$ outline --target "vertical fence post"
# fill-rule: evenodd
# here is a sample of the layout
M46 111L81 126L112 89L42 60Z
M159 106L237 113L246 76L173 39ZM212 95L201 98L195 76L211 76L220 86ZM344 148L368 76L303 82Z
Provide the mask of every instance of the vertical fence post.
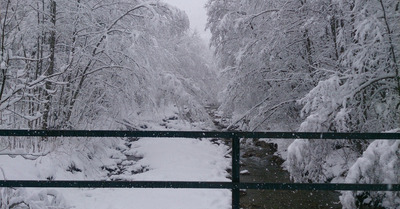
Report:
M239 187L240 179L240 138L236 136L234 136L232 140L232 182L234 183L234 187L232 189L232 209L240 209L240 191L238 185Z

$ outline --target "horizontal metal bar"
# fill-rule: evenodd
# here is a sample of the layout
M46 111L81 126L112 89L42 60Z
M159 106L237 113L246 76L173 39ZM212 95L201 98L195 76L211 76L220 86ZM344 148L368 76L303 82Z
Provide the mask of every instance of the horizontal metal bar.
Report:
M244 183L238 187L242 189L246 189L269 190L331 190L352 191L400 191L400 184L342 184L335 184L313 183Z
M167 188L206 189L231 189L235 188L244 189L269 190L325 190L358 191L400 191L400 184L331 184L309 183L244 183L222 182L194 182L172 181L31 181L23 180L25 181L11 180L0 180L0 187L36 187L43 188L41 187L54 188Z
M292 139L364 139L368 140L381 139L397 140L400 139L400 133L333 133L311 132L219 132L213 131L209 132L195 131L129 131L107 130L0 130L0 136L8 136L53 137L149 137L194 138L231 138L235 137L244 138L269 138Z
M225 189L232 188L232 182L189 182L173 181L169 182L165 181L34 181L26 180L22 181L12 180L0 181L0 187L40 187L63 188L194 188Z

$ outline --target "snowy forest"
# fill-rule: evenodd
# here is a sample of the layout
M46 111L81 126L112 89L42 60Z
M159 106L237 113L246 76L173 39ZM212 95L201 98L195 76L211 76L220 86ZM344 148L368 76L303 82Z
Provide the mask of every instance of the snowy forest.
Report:
M205 6L208 18L206 29L212 33L209 45L190 26L189 18L185 12L165 2L157 0L0 0L0 129L91 130L217 130L210 108L214 108L223 130L246 131L336 132L400 132L400 2L396 0L209 0ZM0 179L79 179L126 180L149 179L155 176L166 179L177 174L166 174L152 158L146 158L150 149L158 150L149 141L118 139L109 140L72 138L67 140L52 138L0 137ZM285 160L281 167L290 173L293 182L400 184L400 140L264 140L279 145L276 155ZM80 198L69 203L70 192L52 190L0 188L0 209L19 208L78 208ZM225 156L230 148L205 141L165 144L160 141L153 141L160 146L171 147L175 154L194 146L204 146L205 152L191 151L193 155L205 156L214 164L216 173L211 176L200 176L206 180L227 179L229 164ZM374 208L400 208L400 192L349 192L340 193L341 208L354 208L368 206ZM200 204L193 208L229 208L229 190L202 196L218 199L205 206ZM139 203L138 208L145 208L154 198L147 202ZM95 196L76 192L79 198ZM135 156L136 163L127 160L127 156ZM181 178L189 178L197 172L192 172ZM25 167L36 171L28 175ZM128 208L116 205L108 208ZM171 203L170 208L180 208Z

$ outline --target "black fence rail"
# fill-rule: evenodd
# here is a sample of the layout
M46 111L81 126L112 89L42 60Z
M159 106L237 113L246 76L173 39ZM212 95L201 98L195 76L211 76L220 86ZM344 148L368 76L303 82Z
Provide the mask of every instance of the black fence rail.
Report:
M400 184L332 184L310 183L267 183L263 182L257 183L240 182L240 138L264 138L287 139L358 139L373 140L377 139L396 140L400 140L400 133L318 133L296 132L216 132L186 131L124 131L94 130L90 131L86 130L0 130L0 136L56 137L140 137L144 138L148 137L183 138L223 138L232 140L232 182L198 182L176 181L47 181L43 180L37 181L3 180L0 181L0 187L41 187L74 188L182 188L205 189L232 189L232 209L240 209L240 189L273 190L325 190L358 191L400 191Z

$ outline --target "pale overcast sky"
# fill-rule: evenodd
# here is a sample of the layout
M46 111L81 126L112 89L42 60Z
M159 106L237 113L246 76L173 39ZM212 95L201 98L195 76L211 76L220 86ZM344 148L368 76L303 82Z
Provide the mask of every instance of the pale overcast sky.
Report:
M207 20L206 10L204 7L208 0L163 0L166 2L179 8L180 9L184 10L187 14L189 18L191 28L197 30L202 37L208 42L208 39L209 41L211 35L209 31L204 31Z

